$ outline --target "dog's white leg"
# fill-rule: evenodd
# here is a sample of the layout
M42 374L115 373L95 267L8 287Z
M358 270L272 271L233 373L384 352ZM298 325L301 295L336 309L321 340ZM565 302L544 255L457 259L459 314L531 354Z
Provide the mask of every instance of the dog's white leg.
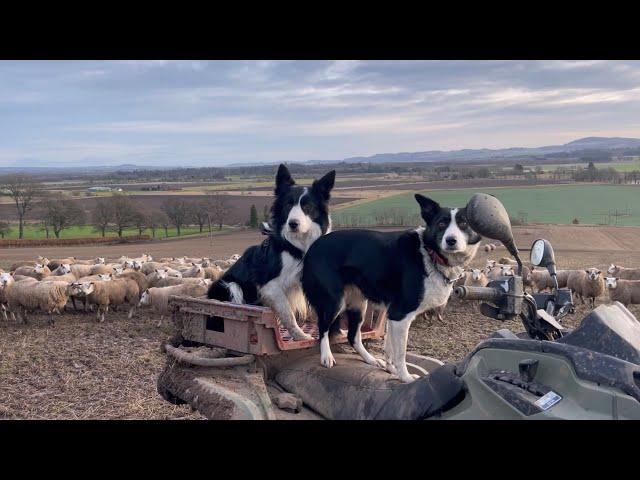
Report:
M392 333L393 327L391 326L394 322L387 319L386 324L386 330L384 346L385 366L385 370L392 375L397 375L397 371L394 364L393 349Z
M400 380L405 383L409 383L415 380L419 376L412 376L408 371L406 364L406 352L408 337L408 332L411 324L415 316L415 312L412 312L403 319L399 321L395 321L389 322L390 341L392 345L392 355L394 367L397 371L397 375Z
M263 287L260 293L264 301L269 307L273 309L278 316L280 320L294 340L307 340L312 339L312 336L307 334L298 326L286 293L279 286L276 282L270 282Z
M353 346L356 351L363 359L366 363L371 365L380 367L384 369L385 367L385 361L377 359L366 350L362 342L361 326L362 326L363 321L357 326L357 331L355 337Z
M336 363L331 351L328 333L328 331L323 334L320 344L321 356L321 364L327 368L331 368Z

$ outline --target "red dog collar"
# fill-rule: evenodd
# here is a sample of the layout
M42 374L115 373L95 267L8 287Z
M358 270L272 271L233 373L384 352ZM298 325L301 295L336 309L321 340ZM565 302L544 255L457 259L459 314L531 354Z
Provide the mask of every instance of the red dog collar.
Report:
M445 266L449 266L448 261L448 260L440 255L435 251L429 248L426 248L426 249L434 263L437 264Z

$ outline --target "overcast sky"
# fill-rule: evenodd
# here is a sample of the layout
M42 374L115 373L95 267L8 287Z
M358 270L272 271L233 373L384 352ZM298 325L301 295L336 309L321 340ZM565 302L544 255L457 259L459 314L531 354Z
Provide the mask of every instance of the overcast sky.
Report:
M640 137L640 62L592 61L85 61L0 61L0 166L37 165L115 165L212 166L246 162L332 160L379 153L476 148L532 147L565 143L586 136L615 136Z

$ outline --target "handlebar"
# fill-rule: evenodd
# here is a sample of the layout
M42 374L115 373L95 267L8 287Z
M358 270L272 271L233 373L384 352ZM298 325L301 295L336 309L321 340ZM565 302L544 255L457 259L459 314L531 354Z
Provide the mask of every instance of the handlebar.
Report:
M500 289L489 287L460 286L453 291L457 298L467 300L474 300L494 302L504 296L506 292Z

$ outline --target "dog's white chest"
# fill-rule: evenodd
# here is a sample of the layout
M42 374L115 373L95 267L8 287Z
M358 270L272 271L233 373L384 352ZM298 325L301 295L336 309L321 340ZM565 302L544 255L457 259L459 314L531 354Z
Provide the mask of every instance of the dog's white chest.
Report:
M434 271L429 276L424 278L423 284L424 290L423 296L420 304L418 308L420 312L440 306L446 304L452 291L453 285L451 284L445 284L441 275Z
M279 275L269 282L267 285L272 282L277 284L282 290L287 291L295 287L298 287L300 283L300 279L303 266L302 261L295 258L287 252L281 252L282 268Z

